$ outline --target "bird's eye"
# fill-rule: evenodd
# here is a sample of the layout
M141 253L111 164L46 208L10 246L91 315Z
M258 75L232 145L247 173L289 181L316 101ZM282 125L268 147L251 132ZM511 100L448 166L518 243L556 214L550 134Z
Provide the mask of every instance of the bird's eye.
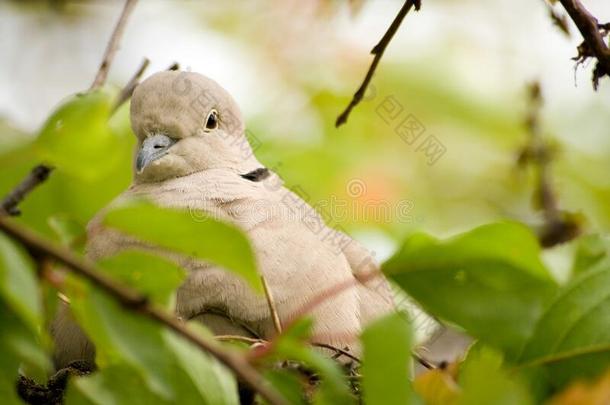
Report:
M218 112L215 110L211 110L206 119L205 128L207 130L212 130L217 128L218 124Z

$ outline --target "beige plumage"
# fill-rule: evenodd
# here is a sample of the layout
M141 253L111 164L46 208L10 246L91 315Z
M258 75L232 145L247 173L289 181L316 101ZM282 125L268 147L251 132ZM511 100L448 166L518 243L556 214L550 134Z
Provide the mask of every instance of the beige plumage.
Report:
M134 183L118 199L144 197L162 206L187 208L195 212L204 211L236 225L244 231L253 246L259 271L265 278L273 295L281 321L286 324L309 305L314 319L314 340L358 353L357 338L365 323L393 309L391 292L384 278L357 278L377 269L369 252L362 246L344 234L328 228L317 213L299 197L284 187L280 178L257 161L244 134L244 125L237 105L225 90L213 81L199 74L184 72L161 72L152 76L136 88L131 103L132 127L138 139ZM176 311L183 319L198 319L217 334L235 334L268 338L275 334L269 307L264 296L254 293L243 279L215 266L177 256L171 256L189 271L188 278L178 290ZM78 359L93 360L93 349L79 329L71 322L67 307L63 307L52 328L56 343L56 363L59 368ZM140 244L99 224L102 213L88 225L88 255L94 260L130 248L142 248ZM335 289L330 298L320 301L316 296ZM311 307L312 300L321 302ZM339 290L341 285L350 287Z

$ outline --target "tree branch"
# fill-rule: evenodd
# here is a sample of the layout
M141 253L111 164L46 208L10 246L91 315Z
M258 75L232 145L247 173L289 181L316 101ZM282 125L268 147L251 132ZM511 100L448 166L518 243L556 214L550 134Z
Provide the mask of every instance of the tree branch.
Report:
M242 357L223 349L212 341L208 341L192 331L189 327L174 316L151 305L144 296L135 291L120 284L99 271L93 263L76 255L68 250L42 238L26 228L17 225L13 220L0 216L0 229L8 235L25 246L32 253L40 257L49 257L65 265L74 273L88 280L121 303L126 308L149 318L165 326L211 355L234 372L236 376L267 400L270 404L285 404L284 400L252 366Z
M140 66L128 82L123 88L119 94L115 103L111 110L110 115L114 114L121 106L124 103L131 98L135 89L139 84L140 79L146 70L150 62L149 58L144 58ZM165 71L172 71L179 70L180 66L177 62L173 62Z
M581 233L581 226L577 217L560 209L556 194L553 188L550 165L552 161L553 151L543 137L540 121L540 112L543 102L541 89L539 82L534 82L529 87L529 107L525 123L529 134L529 140L519 154L518 165L532 164L537 170L537 176L534 197L535 208L539 209L544 217L544 224L538 232L538 238L542 247L549 248L573 239Z
M597 89L599 79L606 75L610 76L610 51L604 39L605 34L600 31L605 29L606 25L599 24L597 19L585 8L579 0L559 0L562 5L579 30L585 40L578 48L578 56L574 59L582 62L590 57L594 57L598 60L593 73L593 83L594 89Z
M140 78L144 73L151 61L145 57L140 66L128 82L123 88L119 94L115 103L110 112L110 116L119 109L123 103L130 99L136 87L139 83Z
M388 29L384 35L371 51L374 56L373 60L362 83L354 95L352 99L346 108L338 117L334 126L338 127L347 122L349 115L354 107L360 103L379 63L388 45L400 26L403 20L413 6L417 12L421 6L421 0L406 0L404 4Z
M122 11L118 21L112 33L108 43L100 66L90 89L91 90L101 87L106 81L109 70L119 46L119 43L125 28L127 21L137 2L137 0L126 0Z

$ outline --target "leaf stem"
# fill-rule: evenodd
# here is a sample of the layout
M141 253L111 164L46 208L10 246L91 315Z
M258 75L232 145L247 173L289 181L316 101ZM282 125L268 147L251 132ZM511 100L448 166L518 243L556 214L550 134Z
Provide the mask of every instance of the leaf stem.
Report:
M90 91L103 86L106 81L110 67L113 61L119 47L119 43L130 15L135 7L137 0L126 0L120 16L115 26L103 56L102 61L93 82L90 87Z

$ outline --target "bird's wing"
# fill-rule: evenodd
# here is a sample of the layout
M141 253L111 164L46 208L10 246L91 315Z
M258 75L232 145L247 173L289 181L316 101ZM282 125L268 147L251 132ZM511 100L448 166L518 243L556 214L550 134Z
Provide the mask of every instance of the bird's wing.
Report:
M364 324L365 324L395 309L393 294L389 283L381 271L371 251L370 251L356 240L352 239L342 251L345 256L355 277L360 281L359 291L361 306L361 316Z
M394 309L393 293L388 282L381 272L371 252L361 244L343 232L329 227L322 216L308 204L295 192L282 187L278 192L281 203L293 213L299 213L295 218L301 222L302 232L308 232L315 234L320 243L324 245L336 255L343 257L349 266L352 275L358 282L356 288L358 292L360 304L360 316L363 322L366 323Z

